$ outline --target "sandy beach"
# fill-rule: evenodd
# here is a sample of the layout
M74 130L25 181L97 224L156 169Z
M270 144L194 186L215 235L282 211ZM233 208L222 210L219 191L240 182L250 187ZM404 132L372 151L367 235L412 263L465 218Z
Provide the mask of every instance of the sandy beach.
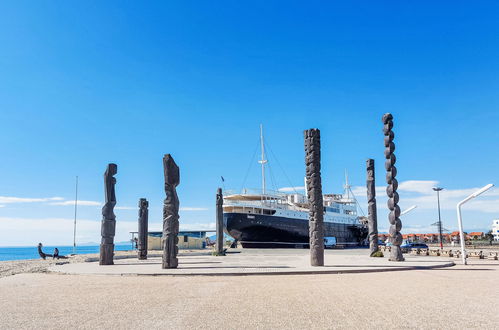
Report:
M57 259L47 258L46 260L40 259L17 260L7 261L0 261L0 278L17 274L26 273L46 273L49 267L57 264L74 263L84 262L92 258L98 258L98 254L85 254L81 255L77 255L69 256L68 259ZM116 251L115 255L119 257L124 256L136 255L136 252L128 251Z
M38 273L22 273L0 278L0 308L2 312L1 329L26 328L50 329L63 328L93 329L98 328L164 328L183 329L206 328L280 329L327 328L498 328L499 323L497 278L499 278L499 262L489 260L470 260L471 265L440 269L358 274L322 275L301 275L197 277L65 275L45 273L36 261L32 269Z

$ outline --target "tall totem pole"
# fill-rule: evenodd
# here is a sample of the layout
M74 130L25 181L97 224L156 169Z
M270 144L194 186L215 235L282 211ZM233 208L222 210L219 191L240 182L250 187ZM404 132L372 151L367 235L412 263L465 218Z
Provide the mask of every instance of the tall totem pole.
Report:
M367 187L368 214L368 222L369 236L370 252L371 256L378 251L378 240L377 217L377 212L375 192L375 172L374 159L368 159L366 163L367 177L366 183Z
M394 134L392 130L393 126L393 117L391 113L387 113L382 116L382 121L384 125L383 132L385 136L384 140L385 150L384 154L386 159L385 163L387 188L388 201L387 204L390 211L389 216L390 227L389 230L390 240L392 244L391 249L390 261L405 261L400 246L402 242L402 236L400 232L402 228L402 223L399 217L401 212L398 204L399 200L399 196L397 192L398 185L398 181L396 180L397 170L395 166L396 160L394 153L395 149L394 138Z
M140 198L139 203L139 207L138 230L138 260L147 260L148 238L148 208L149 202L144 198Z
M163 247L162 264L162 268L177 268L178 264L177 256L178 252L179 214L179 200L176 192L176 188L180 182L180 177L179 168L170 154L166 154L163 158L166 197L164 201L163 216L163 226L162 243Z
M224 254L223 247L223 241L224 236L223 231L223 198L222 189L218 187L216 198L216 253L219 257L220 256Z
M117 164L109 163L104 174L105 194L105 203L102 209L103 218L101 224L101 237L100 252L99 265L113 265L114 249L114 241L116 222L116 217L114 213L114 208L116 204L115 188L116 180L113 176L117 174Z
M321 177L321 172L320 133L319 129L310 129L304 131L305 145L306 182L307 186L307 192L309 208L309 237L311 264L313 266L324 266L324 224L323 222L324 212Z

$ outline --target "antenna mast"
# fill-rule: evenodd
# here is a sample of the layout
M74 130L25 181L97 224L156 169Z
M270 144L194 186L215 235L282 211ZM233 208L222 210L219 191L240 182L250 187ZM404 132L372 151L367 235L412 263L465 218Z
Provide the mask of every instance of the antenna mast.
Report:
M346 168L345 171L345 183L344 188L347 193L347 199L350 199L350 188L351 188L348 181L348 174Z
M265 158L264 141L263 132L263 126L264 125L260 124L260 132L261 152L261 160L258 162L261 164L262 176L262 194L264 195L266 191L265 176L265 165L267 162L267 160Z
M76 254L76 228L77 210L78 192L78 176L76 176L75 194L75 198L74 217L74 233L73 250L73 254Z

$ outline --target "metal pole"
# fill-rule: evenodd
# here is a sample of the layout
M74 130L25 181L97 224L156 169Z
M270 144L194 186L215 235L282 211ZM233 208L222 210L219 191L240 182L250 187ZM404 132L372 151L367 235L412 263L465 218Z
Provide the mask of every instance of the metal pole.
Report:
M73 250L73 254L76 254L76 228L77 210L78 192L78 176L76 176L75 195L75 201L74 220L74 233Z
M400 216L402 216L408 213L418 207L416 206L418 205L414 205L405 210L401 212Z
M441 189L439 190L437 190L437 199L438 207L439 231L439 237L441 251L443 248L443 244L442 229L441 214L440 210L440 206L439 193Z
M465 249L464 250L465 243L462 222L461 207L463 204L476 197L488 190L494 186L493 184L488 184L472 194L457 204L456 209L457 207L458 226L459 226L461 246L462 261L465 266L467 264L466 260Z
M267 160L265 160L264 142L263 131L263 126L264 125L260 124L260 132L261 152L261 160L258 162L261 164L262 178L262 195L265 195L266 191L265 174L265 163L267 163Z
M463 265L467 265L465 252L464 245L464 235L463 231L462 224L461 207L462 203L458 203L457 207L458 225L460 234L460 238L461 252L462 261Z

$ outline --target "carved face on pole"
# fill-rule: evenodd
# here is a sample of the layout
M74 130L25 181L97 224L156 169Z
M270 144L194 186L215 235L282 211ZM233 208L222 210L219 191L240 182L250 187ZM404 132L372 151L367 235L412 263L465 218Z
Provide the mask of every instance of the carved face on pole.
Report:
M141 198L139 201L139 209L143 209L148 208L149 203L145 198Z
M175 187L179 186L180 180L179 168L170 154L166 154L163 159L164 165L165 186L166 185L170 185L174 187Z

